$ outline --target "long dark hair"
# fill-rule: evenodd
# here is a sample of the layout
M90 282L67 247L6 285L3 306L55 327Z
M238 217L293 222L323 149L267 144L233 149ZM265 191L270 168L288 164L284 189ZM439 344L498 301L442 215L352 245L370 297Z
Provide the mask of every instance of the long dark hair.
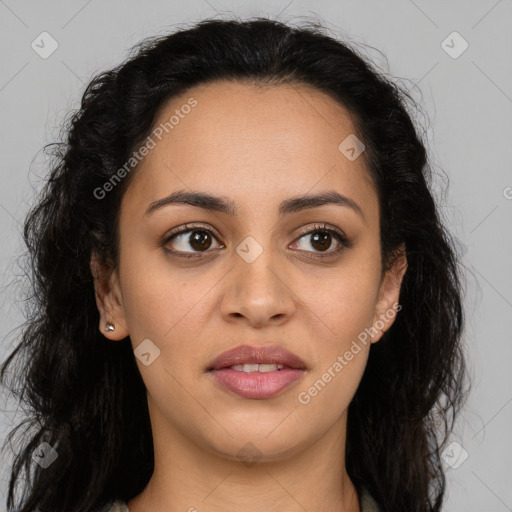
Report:
M329 35L319 22L296 27L265 18L246 20L205 20L175 33L143 40L121 66L96 76L87 87L80 106L66 125L67 141L52 145L52 171L37 201L25 220L24 233L32 285L31 305L19 344L1 367L2 383L8 374L15 374L9 386L31 411L23 437L25 441L12 466L7 507L15 507L18 487L22 488L18 511L87 512L118 498L128 500L143 491L153 471L154 456L145 389L128 339L112 344L98 330L99 321L90 266L91 253L96 252L105 263L118 264L117 225L120 201L136 170L129 172L103 199L97 191L120 170L151 132L157 111L165 101L198 84L224 79L253 84L307 84L328 94L350 111L359 138L367 145L363 156L379 197L382 258L388 267L397 248L404 242L408 263L400 297L402 308L390 330L371 348L368 364L359 387L348 409L346 468L357 489L364 485L388 512L438 512L442 506L446 476L439 456L467 394L464 385L466 373L461 340L463 325L461 270L453 243L440 218L430 188L431 171L425 147L408 111L416 105L410 94L378 70L361 52ZM55 449L59 456L46 470L33 463L32 453L45 441ZM19 364L12 373L7 370L15 361ZM7 437L11 441L21 424Z

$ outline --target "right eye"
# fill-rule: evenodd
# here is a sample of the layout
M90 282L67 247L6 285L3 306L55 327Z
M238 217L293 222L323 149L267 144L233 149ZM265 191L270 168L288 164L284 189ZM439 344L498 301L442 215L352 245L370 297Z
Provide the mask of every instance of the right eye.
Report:
M212 245L213 241L218 241L212 230L202 226L188 225L173 229L166 237L162 244L167 252L177 256L191 258L208 251ZM217 248L223 248L225 245L219 244ZM171 249L167 247L172 244L175 247Z

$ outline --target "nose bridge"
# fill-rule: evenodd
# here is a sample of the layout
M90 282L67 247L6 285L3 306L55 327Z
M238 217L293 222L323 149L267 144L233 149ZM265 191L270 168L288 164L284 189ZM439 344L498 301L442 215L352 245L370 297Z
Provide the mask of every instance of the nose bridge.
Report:
M270 236L258 237L263 243L258 242L255 237L247 236L236 248L236 254L234 254L233 270L230 284L226 290L223 304L224 314L246 317L249 321L261 323L278 316L289 315L293 307L293 297L285 282L282 268L278 260L283 257L270 246Z
M278 265L275 252L271 246L270 237L267 236L264 241L260 236L261 244L253 236L247 236L239 245L236 249L237 256L235 265L237 272L237 280L242 286L244 293L263 294L268 294L270 291L274 297L281 286L276 266Z

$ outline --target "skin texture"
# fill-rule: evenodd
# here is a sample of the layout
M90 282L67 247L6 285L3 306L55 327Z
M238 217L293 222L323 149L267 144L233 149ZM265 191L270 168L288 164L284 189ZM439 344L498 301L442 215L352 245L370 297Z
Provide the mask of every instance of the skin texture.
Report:
M198 103L142 161L123 198L120 215L120 260L118 269L109 269L92 258L101 332L114 342L129 335L134 349L147 338L160 349L160 355L148 367L136 360L147 389L155 450L155 471L145 491L128 503L131 512L147 510L252 511L287 510L360 511L356 491L344 468L347 408L356 391L367 362L370 340L334 378L306 405L298 402L298 394L308 390L350 347L359 334L382 318L385 332L392 325L393 315L386 315L399 300L400 284L407 265L403 254L386 274L381 269L378 199L361 157L351 162L338 150L339 143L356 131L345 109L325 94L305 86L273 85L264 88L225 81L193 88L162 106L154 126L166 120L192 96ZM308 368L301 379L275 397L263 400L243 399L217 386L205 368L220 353L244 343L280 345L300 356ZM237 215L208 211L185 204L170 205L145 215L149 204L179 190L207 192L235 202ZM279 216L278 208L283 199L334 190L358 203L363 215L348 207L331 204ZM196 223L217 233L205 253L189 242L189 233L165 244L167 248L199 255L189 260L168 254L161 245L172 228ZM334 237L324 252L307 232L324 223L341 229L354 245L335 254L340 244ZM249 264L235 250L248 235L255 239L264 252ZM249 442L256 448L256 464L244 464L237 455ZM104 332L106 321L115 323L115 332ZM370 341L376 343L383 333L378 332Z

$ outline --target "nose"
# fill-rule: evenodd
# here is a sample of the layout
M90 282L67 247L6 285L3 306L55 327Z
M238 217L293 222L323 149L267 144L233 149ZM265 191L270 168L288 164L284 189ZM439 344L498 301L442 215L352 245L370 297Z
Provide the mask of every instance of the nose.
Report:
M269 325L277 326L286 323L292 316L295 310L295 295L286 280L285 272L278 262L278 256L273 257L270 250L264 250L254 261L248 262L242 257L237 254L233 255L235 261L233 270L227 275L221 306L222 317L229 322L244 322L253 328L259 328Z

